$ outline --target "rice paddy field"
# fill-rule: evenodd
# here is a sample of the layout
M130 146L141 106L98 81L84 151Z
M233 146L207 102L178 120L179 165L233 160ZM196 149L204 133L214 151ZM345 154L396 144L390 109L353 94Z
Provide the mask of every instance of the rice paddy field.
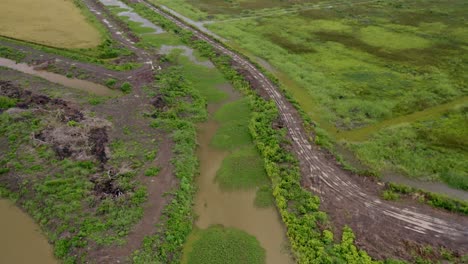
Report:
M40 44L61 48L92 48L98 46L102 40L102 34L87 20L87 16L75 4L72 0L43 0L39 1L31 0L2 0L0 3L0 35L7 37L23 40Z
M432 181L442 181L456 188L468 190L468 147L468 90L467 86L468 30L466 18L468 3L462 0L446 1L419 0L413 1L271 1L235 0L231 1L213 0L152 0L158 4L165 5L195 20L208 22L205 26L228 41L229 45L256 60L274 73L284 87L334 143L351 150L361 163L378 173L395 172L414 178Z

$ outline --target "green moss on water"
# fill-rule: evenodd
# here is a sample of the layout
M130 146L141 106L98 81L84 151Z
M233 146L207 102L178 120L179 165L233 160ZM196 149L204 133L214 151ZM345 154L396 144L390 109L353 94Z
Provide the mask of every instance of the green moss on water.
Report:
M221 263L226 264L261 264L265 263L265 251L260 245L255 237L244 232L233 228L226 228L219 226L214 226L204 230L198 230L197 238L192 245L192 249L187 258L187 264L217 264Z
M217 172L216 179L222 189L232 190L241 189L247 189L269 183L269 181L264 168L263 161L254 146L247 146L235 151L223 160L221 167Z
M249 133L247 120L250 120L250 109L247 99L243 99L226 104L216 112L214 117L220 124L220 126L213 138L211 144L217 148L225 150L232 150L251 143L251 137Z
M274 202L273 192L270 186L268 184L257 189L256 196L254 202L255 206L262 208L273 206L274 206Z

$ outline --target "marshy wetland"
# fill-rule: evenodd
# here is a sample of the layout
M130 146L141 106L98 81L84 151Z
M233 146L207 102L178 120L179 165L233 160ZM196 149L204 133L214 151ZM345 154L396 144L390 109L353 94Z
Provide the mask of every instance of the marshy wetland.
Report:
M441 181L457 189L468 190L466 159L467 124L466 109L467 105L466 74L467 57L466 52L468 33L464 16L468 9L464 1L439 2L435 1L356 1L338 2L316 1L300 1L290 4L280 1L161 1L156 1L198 21L210 21L203 25L228 40L228 45L267 62L280 82L310 117L323 131L321 141L325 144L341 144L352 150L361 162L377 173L389 170L412 178L431 181ZM424 132L435 128L440 121L444 121L446 134L457 134L452 143L447 141L448 136Z
M466 62L467 32L463 15L468 9L462 1L337 1L170 0L48 0L47 16L27 15L37 3L23 0L0 2L0 13L8 12L0 24L0 210L3 216L0 262L81 263L287 264L292 263L364 263L368 264L466 262L467 213L467 117ZM388 184L382 181L399 182L407 185Z

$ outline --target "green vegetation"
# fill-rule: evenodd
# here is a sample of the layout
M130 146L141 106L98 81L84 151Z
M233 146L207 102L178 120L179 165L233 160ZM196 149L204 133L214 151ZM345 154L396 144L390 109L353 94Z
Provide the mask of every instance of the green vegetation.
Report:
M134 69L140 67L140 63L129 62L121 64L115 61L116 59L132 55L131 51L121 47L109 37L105 39L102 43L95 48L89 49L63 49L51 47L34 43L7 38L0 36L0 41L17 45L28 46L41 51L70 58L70 59L84 62L98 64L106 68L118 71L124 71Z
M131 84L127 82L124 82L120 87L120 89L123 93L127 94L131 92L132 88Z
M100 182L108 179L107 173L98 169L98 164L92 160L82 161L76 161L69 159L60 160L49 145L33 144L31 135L43 130L56 116L47 116L46 111L40 114L26 111L14 117L4 113L0 115L0 137L7 139L9 148L1 157L0 166L9 170L2 170L2 176L0 180L1 195L13 196L2 190L10 190L15 193L16 202L27 211L43 229L48 238L54 245L55 255L65 263L71 263L80 262L85 248L90 244L97 245L104 245L121 244L135 222L141 218L143 211L141 207L146 198L146 190L133 179L135 171L115 175L113 179L114 186L118 186L118 194L101 187ZM8 173L22 176L12 180Z
M257 190L256 195L254 202L255 206L262 208L273 206L275 205L275 201L273 196L271 187L269 185L265 185L263 186L262 186Z
M463 17L467 10L462 0L446 2L422 1L401 1L397 3L381 1L357 4L349 3L326 8L327 4L320 4L315 8L310 8L314 1L295 1L296 7L287 1L228 1L212 0L188 1L180 0L172 1L163 0L154 2L166 5L194 19L212 20L216 23L204 25L219 35L229 40L232 47L250 56L252 60L265 59L273 68L274 74L312 120L322 128L318 141L331 149L335 143L356 152L359 159L378 173L383 168L425 180L441 180L456 188L466 189L466 167L461 165L461 160L466 160L467 150L456 147L445 139L437 143L432 140L422 140L421 128L416 128L422 121L431 120L435 123L446 121L443 113L466 101L466 55L465 48L467 41ZM462 123L454 124L449 129L459 137L463 136ZM301 11L283 13L285 6ZM388 128L408 123L404 128ZM453 165L456 169L446 169ZM447 107L441 108L444 103ZM417 162L409 164L413 160Z
M183 245L192 228L193 217L192 208L194 191L193 178L197 171L198 165L195 153L196 145L196 130L195 123L206 119L207 115L204 99L200 96L198 91L191 86L189 81L184 78L181 67L174 66L157 75L159 91L167 105L167 111L156 110L152 115L155 119L151 126L162 128L170 132L175 145L173 149L175 156L173 160L175 173L180 182L180 187L172 193L173 197L170 204L166 206L160 224L162 232L145 238L141 249L133 253L133 263L167 263L176 262L180 259ZM181 99L190 97L190 101Z
M153 177L158 175L160 171L160 168L156 167L151 167L146 170L145 171L144 175L148 177Z
M10 108L16 105L16 100L8 97L2 96L0 96L0 110L2 110Z
M468 190L468 164L464 161L468 160L468 126L464 125L468 123L468 107L465 107L448 112L439 119L435 120L429 120L385 129L375 135L371 141L350 144L350 148L355 151L360 160L372 168L394 169L404 174L428 180L439 180L445 182L449 185L459 189Z
M335 261L344 261L356 263L371 263L370 257L365 252L357 250L353 243L354 235L350 229L346 228L343 234L342 243L333 245L333 234L329 231L321 232L318 227L318 223L325 227L326 221L326 214L319 211L319 199L301 188L299 168L296 161L291 154L280 148L279 144L282 139L282 132L273 130L271 124L277 117L277 111L273 102L267 102L254 95L248 83L231 66L229 59L224 56L219 56L215 54L209 44L201 41L195 41L192 45L198 49L201 54L210 58L224 75L237 89L250 96L250 102L252 114L252 120L249 128L257 146L262 154L266 163L266 171L273 183L273 192L277 206L288 229L288 235L297 260L301 263L320 262L329 263ZM176 32L180 31L167 20L165 28L173 28ZM153 13L153 17L145 17L154 20L163 19ZM186 33L182 32L182 37L187 37ZM172 231L172 235L177 234Z
M93 96L89 96L87 102L91 105L98 105L104 102L107 98L99 96L95 96L95 95Z
M401 197L400 196L399 194L394 192L390 190L387 190L382 193L382 198L386 200L397 200Z
M260 264L265 263L265 252L255 237L237 229L229 228L225 228L218 226L214 226L204 230L200 230L196 240L193 244L192 250L189 254L187 264L215 264L219 263L232 264Z
M224 106L216 112L214 118L220 123L220 127L217 131L212 140L211 144L217 148L225 150L232 150L251 143L251 137L248 130L248 125L246 120L249 120L251 115L249 107L248 100L246 98L222 105Z
M460 213L468 216L468 202L450 198L444 195L428 192L414 188L399 184L390 183L386 188L382 194L384 198L389 200L393 200L397 199L402 196L411 197L416 199L420 202L425 203L437 208L442 208L452 212Z
M25 53L21 52L5 46L0 45L0 57L1 57L13 60L17 62L20 62L26 55Z
M106 80L105 85L110 88L114 87L117 82L118 81L112 78L110 78Z
M354 244L354 235L351 229L344 228L341 241L336 243L325 213L319 211L319 198L301 188L298 162L293 155L280 147L285 140L283 131L273 129L271 125L277 118L278 114L273 102L266 102L262 99L254 95L248 83L231 67L230 60L226 57L216 55L209 45L201 41L190 41L190 34L179 29L173 24L159 16L146 10L145 17L155 22L160 21L165 29L179 34L185 42L197 48L201 54L210 58L214 62L224 75L238 89L248 96L252 118L249 128L254 140L264 159L267 173L273 184L273 194L283 220L288 229L288 235L298 263L376 263L364 251L358 250ZM175 237L182 238L182 232L171 232L171 238ZM177 120L179 111L169 110ZM388 263L403 263L399 261L388 261ZM186 229L179 226L179 230L186 231ZM134 7L142 7L142 5L135 4ZM155 252L159 247L152 247ZM194 105L199 106L196 99ZM180 226L184 226L182 222L178 222ZM184 80L179 75L179 81ZM147 249L145 255L150 253ZM158 113L154 116L158 116L162 113ZM177 91L179 86L175 85Z
M224 159L220 169L217 171L216 180L222 189L232 190L239 189L246 189L267 184L269 181L264 168L263 160L259 156L257 150L252 146L249 146L238 149Z
M263 165L263 160L260 158L256 149L252 147L252 139L249 132L247 119L248 121L251 115L248 97L225 104L215 113L214 118L220 125L213 138L211 143L214 147L225 150L230 150L231 152L223 161L222 165L217 173L216 180L222 189L246 189L254 187L258 187L264 184L268 184L268 180Z

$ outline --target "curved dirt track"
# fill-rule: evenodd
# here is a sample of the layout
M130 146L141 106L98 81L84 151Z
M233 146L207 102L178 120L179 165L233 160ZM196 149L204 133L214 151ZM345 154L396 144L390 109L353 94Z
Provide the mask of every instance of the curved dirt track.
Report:
M227 49L207 35L181 22L178 17L171 15L144 1L140 1L154 11L175 23L183 29L192 31L196 37L209 43L219 52L232 58L233 62L251 83L275 102L279 110L281 119L291 138L295 153L300 161L303 174L303 180L313 193L319 195L322 201L322 207L331 217L336 226L350 225L356 233L357 239L356 243L376 258L381 258L390 256L408 258L410 255L409 248L416 243L448 248L454 250L459 254L466 254L468 250L468 217L452 214L423 205L418 204L412 205L387 201L379 198L376 184L355 176L344 170L328 155L309 142L307 134L304 129L299 115L296 110L287 100L275 85L266 77L251 63L246 59Z

